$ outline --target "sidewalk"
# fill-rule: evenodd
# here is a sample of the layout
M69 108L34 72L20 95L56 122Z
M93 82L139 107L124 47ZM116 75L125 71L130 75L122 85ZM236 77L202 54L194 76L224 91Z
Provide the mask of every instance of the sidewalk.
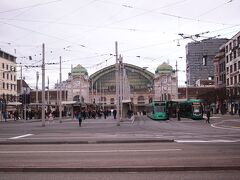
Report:
M8 138L0 138L0 144L89 144L122 143L143 143L170 142L174 142L174 139L158 138L154 137L150 134L143 133L143 127L150 127L154 125L160 123L151 120L146 117L137 118L133 124L131 120L126 119L120 123L120 126L117 126L117 121L113 117L109 117L106 119L102 118L90 119L83 120L82 127L78 127L78 121L75 119L63 119L61 124L59 119L54 119L54 122L45 121L45 127L42 127L42 122L40 119L36 120L17 120L19 121L10 120L7 122L0 122L0 132L1 128L5 128L6 133L12 131L10 132L16 131L15 137L23 135L29 135L29 136L15 139L6 135ZM4 132L2 130L2 135Z

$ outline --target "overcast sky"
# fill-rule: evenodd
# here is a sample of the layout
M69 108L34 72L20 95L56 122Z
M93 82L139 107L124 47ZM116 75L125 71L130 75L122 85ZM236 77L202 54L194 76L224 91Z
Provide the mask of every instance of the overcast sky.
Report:
M111 54L115 54L115 41L118 41L118 51L123 57L124 62L136 65L142 67L148 67L148 70L154 73L158 65L167 62L175 68L176 61L178 61L179 77L179 84L183 86L186 79L185 71L186 67L185 58L185 45L193 40L189 39L183 39L177 34L182 33L189 35L203 33L201 38L195 40L201 40L208 37L230 38L236 34L240 29L240 0L140 0L0 0L0 49L17 56L17 62L27 66L36 65L41 65L42 54L42 44L45 43L46 51L46 63L58 63L61 55L63 63L62 80L66 80L69 72L71 71L71 65L75 66L79 63L88 70L89 75L104 67L111 65L116 62L115 57ZM40 77L39 88L41 85L41 67L23 67L23 75L27 83L33 88L35 88L36 76L36 71L40 71ZM55 65L46 65L46 78L49 76L51 88L56 83L59 78L59 64ZM32 56L32 61L27 57ZM179 42L180 46L176 46ZM18 78L20 74L18 71Z

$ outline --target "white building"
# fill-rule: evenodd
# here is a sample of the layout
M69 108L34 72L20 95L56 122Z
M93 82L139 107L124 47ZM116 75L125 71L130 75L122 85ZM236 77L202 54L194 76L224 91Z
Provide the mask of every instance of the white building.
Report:
M12 102L16 101L17 97L17 88L16 69L16 57L5 52L1 50L0 51L0 99L4 99L7 102Z

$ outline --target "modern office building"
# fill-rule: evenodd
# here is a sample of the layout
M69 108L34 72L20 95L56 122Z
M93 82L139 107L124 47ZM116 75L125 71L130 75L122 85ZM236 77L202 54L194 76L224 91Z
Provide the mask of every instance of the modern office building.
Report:
M215 56L219 50L219 47L227 42L227 39L205 39L205 40L188 43L186 46L186 73L187 85L194 86L195 86L197 80L201 79L205 79L213 80L214 74L214 68L213 61Z

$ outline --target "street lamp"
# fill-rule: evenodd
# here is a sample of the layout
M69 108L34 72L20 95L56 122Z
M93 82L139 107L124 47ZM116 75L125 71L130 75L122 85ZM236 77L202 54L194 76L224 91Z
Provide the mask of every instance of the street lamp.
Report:
M188 86L187 81L185 81L186 87L186 98L188 101Z

